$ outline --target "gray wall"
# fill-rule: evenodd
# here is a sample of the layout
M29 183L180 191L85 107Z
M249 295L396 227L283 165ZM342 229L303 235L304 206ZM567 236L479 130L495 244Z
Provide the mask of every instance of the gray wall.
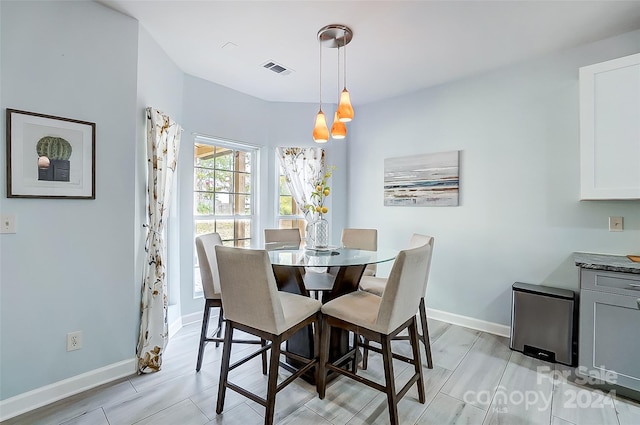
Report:
M180 121L182 110L183 74L135 20L92 2L1 2L2 22L2 109L13 108L96 122L96 200L6 199L4 172L0 205L3 214L16 214L19 232L0 236L1 346L0 350L1 400L18 394L123 361L133 361L138 336L140 291L144 258L146 175L145 108L152 105ZM176 260L170 269L174 291L172 317L179 316L179 264ZM66 333L83 330L83 349L66 353ZM176 242L170 254L178 259L179 246ZM4 169L5 159L3 154L0 167ZM66 29L62 31L51 31L52 27Z
M1 399L134 357L137 334L139 291L134 273L134 229L136 201L134 190L136 125L139 112L136 107L137 22L92 2L18 2L2 1L1 6L1 93L1 128L5 128L5 107L88 121L96 123L96 200L7 199L5 173L0 179L2 188L1 205L2 214L16 214L17 233L0 235L0 333L3 337L0 352ZM83 349L66 353L66 333L83 330ZM0 169L5 170L6 160L3 147L0 157ZM1 146L6 144L3 130Z
M640 52L640 32L636 31L550 56L386 101L358 108L358 120L353 122L352 140L349 146L348 185L349 189L348 224L378 227L380 246L404 247L413 232L435 235L435 244L427 300L427 307L506 325L510 323L511 284L516 281L578 289L578 272L570 259L573 251L625 254L640 252L640 201L579 201L579 126L578 67ZM383 207L383 162L385 158L450 150L461 150L461 172L460 207ZM624 216L624 233L608 232L608 216Z

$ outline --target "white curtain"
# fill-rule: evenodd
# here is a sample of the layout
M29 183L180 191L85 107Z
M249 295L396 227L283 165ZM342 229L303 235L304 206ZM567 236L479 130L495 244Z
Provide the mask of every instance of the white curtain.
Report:
M166 272L166 246L164 238L164 230L170 207L171 192L177 161L182 128L165 114L153 108L147 108L147 160L148 168L147 191L147 234L145 246L146 258L142 286L141 315L140 333L137 348L138 374L155 372L161 369L162 356L168 340L168 331L167 314L168 306Z
M285 179L291 194L298 207L303 209L306 221L310 222L317 218L317 213L311 211L303 206L311 204L310 196L315 189L316 182L322 179L325 173L325 155L323 149L313 147L307 148L285 147L277 147L277 154L284 172Z

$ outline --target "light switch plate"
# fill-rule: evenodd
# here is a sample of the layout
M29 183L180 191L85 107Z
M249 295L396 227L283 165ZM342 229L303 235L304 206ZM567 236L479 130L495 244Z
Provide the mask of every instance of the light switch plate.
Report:
M15 215L11 214L5 215L0 215L0 233L7 234L16 233L16 220Z
M623 217L611 216L609 218L609 231L612 232L619 232L623 231Z

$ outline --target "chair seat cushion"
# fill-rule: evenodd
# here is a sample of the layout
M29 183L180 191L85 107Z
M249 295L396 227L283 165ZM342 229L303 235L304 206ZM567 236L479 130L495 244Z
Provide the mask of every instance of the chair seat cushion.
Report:
M392 330L379 326L376 322L381 302L381 297L364 291L356 291L339 297L324 304L321 309L322 313L373 331L387 334Z
M382 296L387 282L386 278L377 277L369 276L363 276L359 283L359 288L363 291L365 291L381 297Z
M281 291L278 292L284 315L284 326L282 329L272 330L269 331L276 334L280 334L300 322L319 311L322 305L320 301L309 297L304 296Z

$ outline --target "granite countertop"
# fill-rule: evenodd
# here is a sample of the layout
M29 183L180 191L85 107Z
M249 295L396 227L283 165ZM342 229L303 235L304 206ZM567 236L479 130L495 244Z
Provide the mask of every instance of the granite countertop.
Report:
M640 274L640 263L631 261L630 259L622 255L611 255L587 253L575 252L574 255L575 265L579 267L589 269Z

